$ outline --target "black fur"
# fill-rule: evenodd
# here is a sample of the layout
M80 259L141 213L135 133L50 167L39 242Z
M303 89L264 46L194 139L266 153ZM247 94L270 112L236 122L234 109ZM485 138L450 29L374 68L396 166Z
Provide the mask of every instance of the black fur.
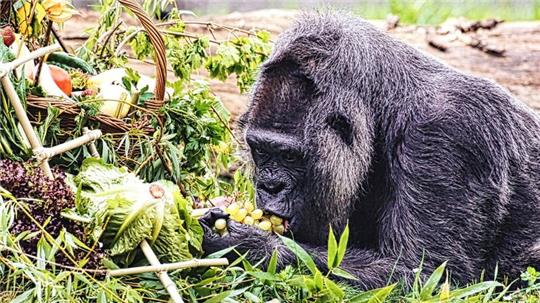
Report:
M540 266L540 120L534 113L493 82L462 73L405 44L391 38L363 20L330 13L320 14L308 13L280 37L271 58L262 67L249 108L241 120L256 168L257 202L264 210L290 219L293 237L311 252L320 267L324 269L328 225L341 232L348 220L351 232L349 249L342 267L359 277L357 284L364 289L386 285L390 276L410 282L414 269L422 262L427 273L446 260L453 279L463 284L479 277L483 269L490 273L499 265L499 272L515 279L526 266ZM269 256L275 248L279 251L281 265L292 263L295 258L276 237L247 226L231 223L229 236L220 239L207 228L204 246L210 252L234 245L254 260Z

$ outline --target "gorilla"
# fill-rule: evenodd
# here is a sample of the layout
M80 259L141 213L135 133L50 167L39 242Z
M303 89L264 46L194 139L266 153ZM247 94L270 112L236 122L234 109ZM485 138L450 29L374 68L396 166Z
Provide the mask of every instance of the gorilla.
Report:
M330 227L341 232L348 223L350 230L349 246L341 267L358 278L353 284L364 289L384 286L388 281L400 280L410 284L415 270L421 263L426 275L447 260L451 279L458 283L466 283L479 278L482 273L491 279L495 270L513 279L528 266L540 267L540 118L500 86L490 81L460 72L410 46L392 38L362 19L333 12L320 13L304 13L294 25L280 36L270 57L262 66L253 90L250 105L239 121L254 166L257 206L267 213L278 215L286 220L288 233L311 254L320 268L325 271L327 235ZM267 259L277 249L280 265L295 264L296 259L278 237L250 226L229 221L229 235L222 237L212 232L210 226L219 213L214 211L202 220L205 229L204 248L208 254L232 246L252 260Z

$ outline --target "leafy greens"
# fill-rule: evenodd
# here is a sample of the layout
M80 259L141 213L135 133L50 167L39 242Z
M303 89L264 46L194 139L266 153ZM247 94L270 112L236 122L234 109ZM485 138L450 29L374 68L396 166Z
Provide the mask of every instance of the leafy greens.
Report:
M193 254L200 254L203 231L197 220L190 217L190 203L184 198L175 184L164 180L151 183L146 183L125 168L119 168L94 158L84 160L79 174L74 177L72 185L77 193L76 210L79 216L87 217L92 223L92 234L103 243L109 254L117 261L124 265L128 265L137 259L138 245L144 240L148 240L156 254L164 262L176 262L193 258Z

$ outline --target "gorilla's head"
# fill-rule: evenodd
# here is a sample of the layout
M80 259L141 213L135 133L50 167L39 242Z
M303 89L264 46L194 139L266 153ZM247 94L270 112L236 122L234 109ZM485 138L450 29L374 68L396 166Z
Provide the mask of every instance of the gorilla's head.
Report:
M249 110L239 119L254 163L258 206L268 213L276 214L288 220L290 231L299 239L305 242L324 242L329 224L339 229L345 225L352 207L357 207L372 159L375 123L372 108L378 98L386 93L384 80L377 81L386 67L376 64L385 59L385 50L376 45L370 45L372 39L378 44L388 38L365 22L354 18L332 15L306 14L290 29L281 35L270 58L262 67L254 89Z

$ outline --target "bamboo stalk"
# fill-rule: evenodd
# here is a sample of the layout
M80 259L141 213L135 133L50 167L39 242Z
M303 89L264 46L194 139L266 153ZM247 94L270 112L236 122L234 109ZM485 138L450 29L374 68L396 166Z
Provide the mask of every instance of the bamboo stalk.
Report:
M225 266L229 264L228 260L225 258L221 258L217 259L193 259L188 261L165 264L154 266L144 266L111 270L109 273L110 276L117 276L139 274L143 273L152 272L168 271L189 268L211 266Z
M27 56L20 58L8 63L0 64L0 77L4 77L11 71L18 67L18 66L30 61L48 54L60 49L62 47L58 44L54 44L49 46L42 48L32 52Z
M86 144L95 140L101 136L102 134L101 130L93 130L88 132L82 136L52 147L47 148L41 147L34 150L34 154L39 162L45 161L57 155Z
M26 112L16 91L7 73L1 78L1 82L4 89L9 98L10 102L14 108L17 118L23 129L25 134L28 139L33 150L37 150L43 148L43 147L32 126L26 114ZM42 169L47 176L52 179L53 175L49 165L47 161L43 161L40 165Z
M175 283L171 280L166 271L160 271L156 273L165 288L168 292L170 296L172 301L176 303L182 303L184 302L177 289ZM140 245L141 248L145 256L152 266L160 266L161 264L157 257L146 240L143 240Z
M99 158L100 156L97 150L94 140L92 140L89 144L89 150L92 156L96 158ZM83 130L83 134L87 134L90 132L88 128L86 127L84 127Z

